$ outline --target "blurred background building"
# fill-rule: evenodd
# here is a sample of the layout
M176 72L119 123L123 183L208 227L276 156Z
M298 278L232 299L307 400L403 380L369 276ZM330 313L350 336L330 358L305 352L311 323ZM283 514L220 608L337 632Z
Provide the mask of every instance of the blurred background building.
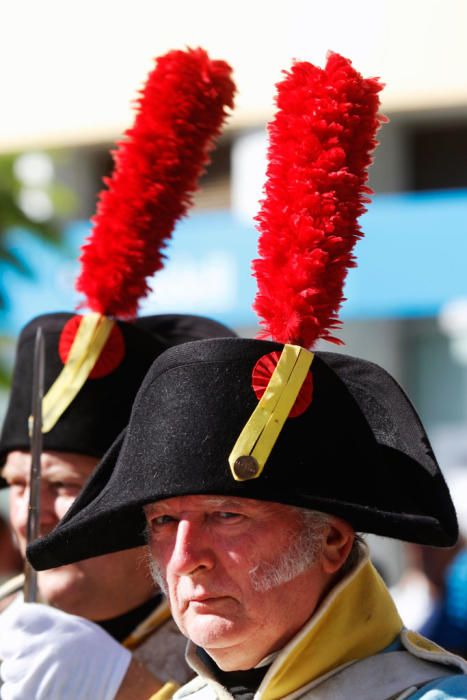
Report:
M467 468L467 29L466 0L391 0L321 3L310 0L227 2L177 0L162 4L154 0L110 1L17 0L4 3L2 53L0 137L0 300L0 360L5 371L0 417L4 406L15 338L22 325L38 313L73 308L79 300L73 289L79 247L86 236L102 179L111 170L110 146L131 121L131 101L152 64L153 57L171 48L200 45L232 64L239 89L236 108L204 179L193 214L179 225L167 253L167 267L157 278L141 313L189 311L212 316L233 326L242 334L255 335L257 328L251 305L256 288L249 271L258 238L253 223L264 178L266 134L264 125L273 111L274 86L293 57L323 64L328 49L347 55L365 76L380 75L387 85L383 95L383 110L391 120L380 132L380 144L370 176L376 195L361 223L366 236L357 246L358 267L349 274L343 311L345 351L379 362L398 378L421 414L444 469ZM398 548L385 560L387 578L394 579L401 565ZM17 206L15 219L8 207Z

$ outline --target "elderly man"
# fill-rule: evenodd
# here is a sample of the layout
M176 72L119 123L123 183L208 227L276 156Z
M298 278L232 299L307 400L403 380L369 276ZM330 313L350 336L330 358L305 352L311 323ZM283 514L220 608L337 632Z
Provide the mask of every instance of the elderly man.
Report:
M179 692L176 697L337 698L467 698L466 663L405 628L389 594L368 558L368 551L355 532L366 531L441 546L451 546L457 535L455 515L445 483L415 411L393 379L377 365L343 355L316 352L308 375L313 383L313 398L299 416L287 418L259 475L254 454L231 455L259 402L251 385L255 370L287 351L288 346L260 341L223 339L192 343L167 351L153 365L139 393L125 438L101 464L87 487L55 532L29 548L32 561L41 568L142 543L145 521L155 577L168 592L173 615L181 630L191 639L187 658L199 676Z

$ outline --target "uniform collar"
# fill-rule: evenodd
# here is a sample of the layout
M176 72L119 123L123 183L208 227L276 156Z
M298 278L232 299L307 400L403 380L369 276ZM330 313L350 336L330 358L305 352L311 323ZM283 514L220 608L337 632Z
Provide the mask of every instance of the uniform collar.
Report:
M307 623L277 655L256 692L255 698L263 700L275 700L294 697L307 686L316 684L317 679L330 675L349 663L382 651L397 637L403 626L391 597L384 583L369 560L367 545L360 545L359 562L329 593ZM214 677L202 666L193 646L189 644L187 659L196 672L212 681Z

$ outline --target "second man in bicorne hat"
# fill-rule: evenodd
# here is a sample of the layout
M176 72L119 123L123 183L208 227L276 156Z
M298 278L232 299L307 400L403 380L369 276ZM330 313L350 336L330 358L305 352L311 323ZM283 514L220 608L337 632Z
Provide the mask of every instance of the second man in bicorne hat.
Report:
M136 393L153 360L168 348L191 340L235 335L221 323L199 316L171 314L135 317L139 300L149 291L146 278L162 267L162 250L180 216L185 213L235 92L230 67L224 62L211 60L204 50L171 51L158 59L142 92L134 124L115 153L115 169L101 196L90 239L84 247L78 285L92 314L56 313L39 316L25 326L18 341L12 387L0 441L1 486L10 486L10 522L24 556L26 550L30 484L30 423L35 345L38 328L42 333L45 357L40 498L40 533L43 537L59 523L105 453L127 423ZM193 674L184 661L185 641L171 619L169 607L159 588L154 587L143 547L104 556L39 574L39 599L50 606L51 614L57 609L95 621L100 626L99 649L87 651L86 679L92 676L91 660L110 693L110 684L118 688L127 669L123 689L131 696L145 688L152 691L168 680L183 684ZM119 650L121 660L111 671L111 684L99 664L97 650ZM4 585L0 594L4 601L20 593L25 581L22 575ZM85 680L77 678L53 697L73 697L73 683L85 694ZM7 693L9 672L5 663L2 672ZM179 98L185 96L183 111Z

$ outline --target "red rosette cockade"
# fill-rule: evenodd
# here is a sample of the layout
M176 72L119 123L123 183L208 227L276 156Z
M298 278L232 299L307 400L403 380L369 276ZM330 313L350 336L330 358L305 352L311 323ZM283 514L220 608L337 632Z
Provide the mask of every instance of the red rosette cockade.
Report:
M258 286L254 307L263 328L260 337L310 348L320 339L342 344L333 334L340 325L338 311L344 299L343 289L348 269L356 265L352 250L362 233L357 219L365 212L371 191L367 185L367 171L376 142L375 134L385 117L379 114L379 93L383 87L377 78L364 79L353 67L350 61L335 53L330 53L324 69L305 62L295 62L277 87L277 113L268 127L269 137L267 177L261 209L256 219L260 235L258 249L260 257L252 263Z

